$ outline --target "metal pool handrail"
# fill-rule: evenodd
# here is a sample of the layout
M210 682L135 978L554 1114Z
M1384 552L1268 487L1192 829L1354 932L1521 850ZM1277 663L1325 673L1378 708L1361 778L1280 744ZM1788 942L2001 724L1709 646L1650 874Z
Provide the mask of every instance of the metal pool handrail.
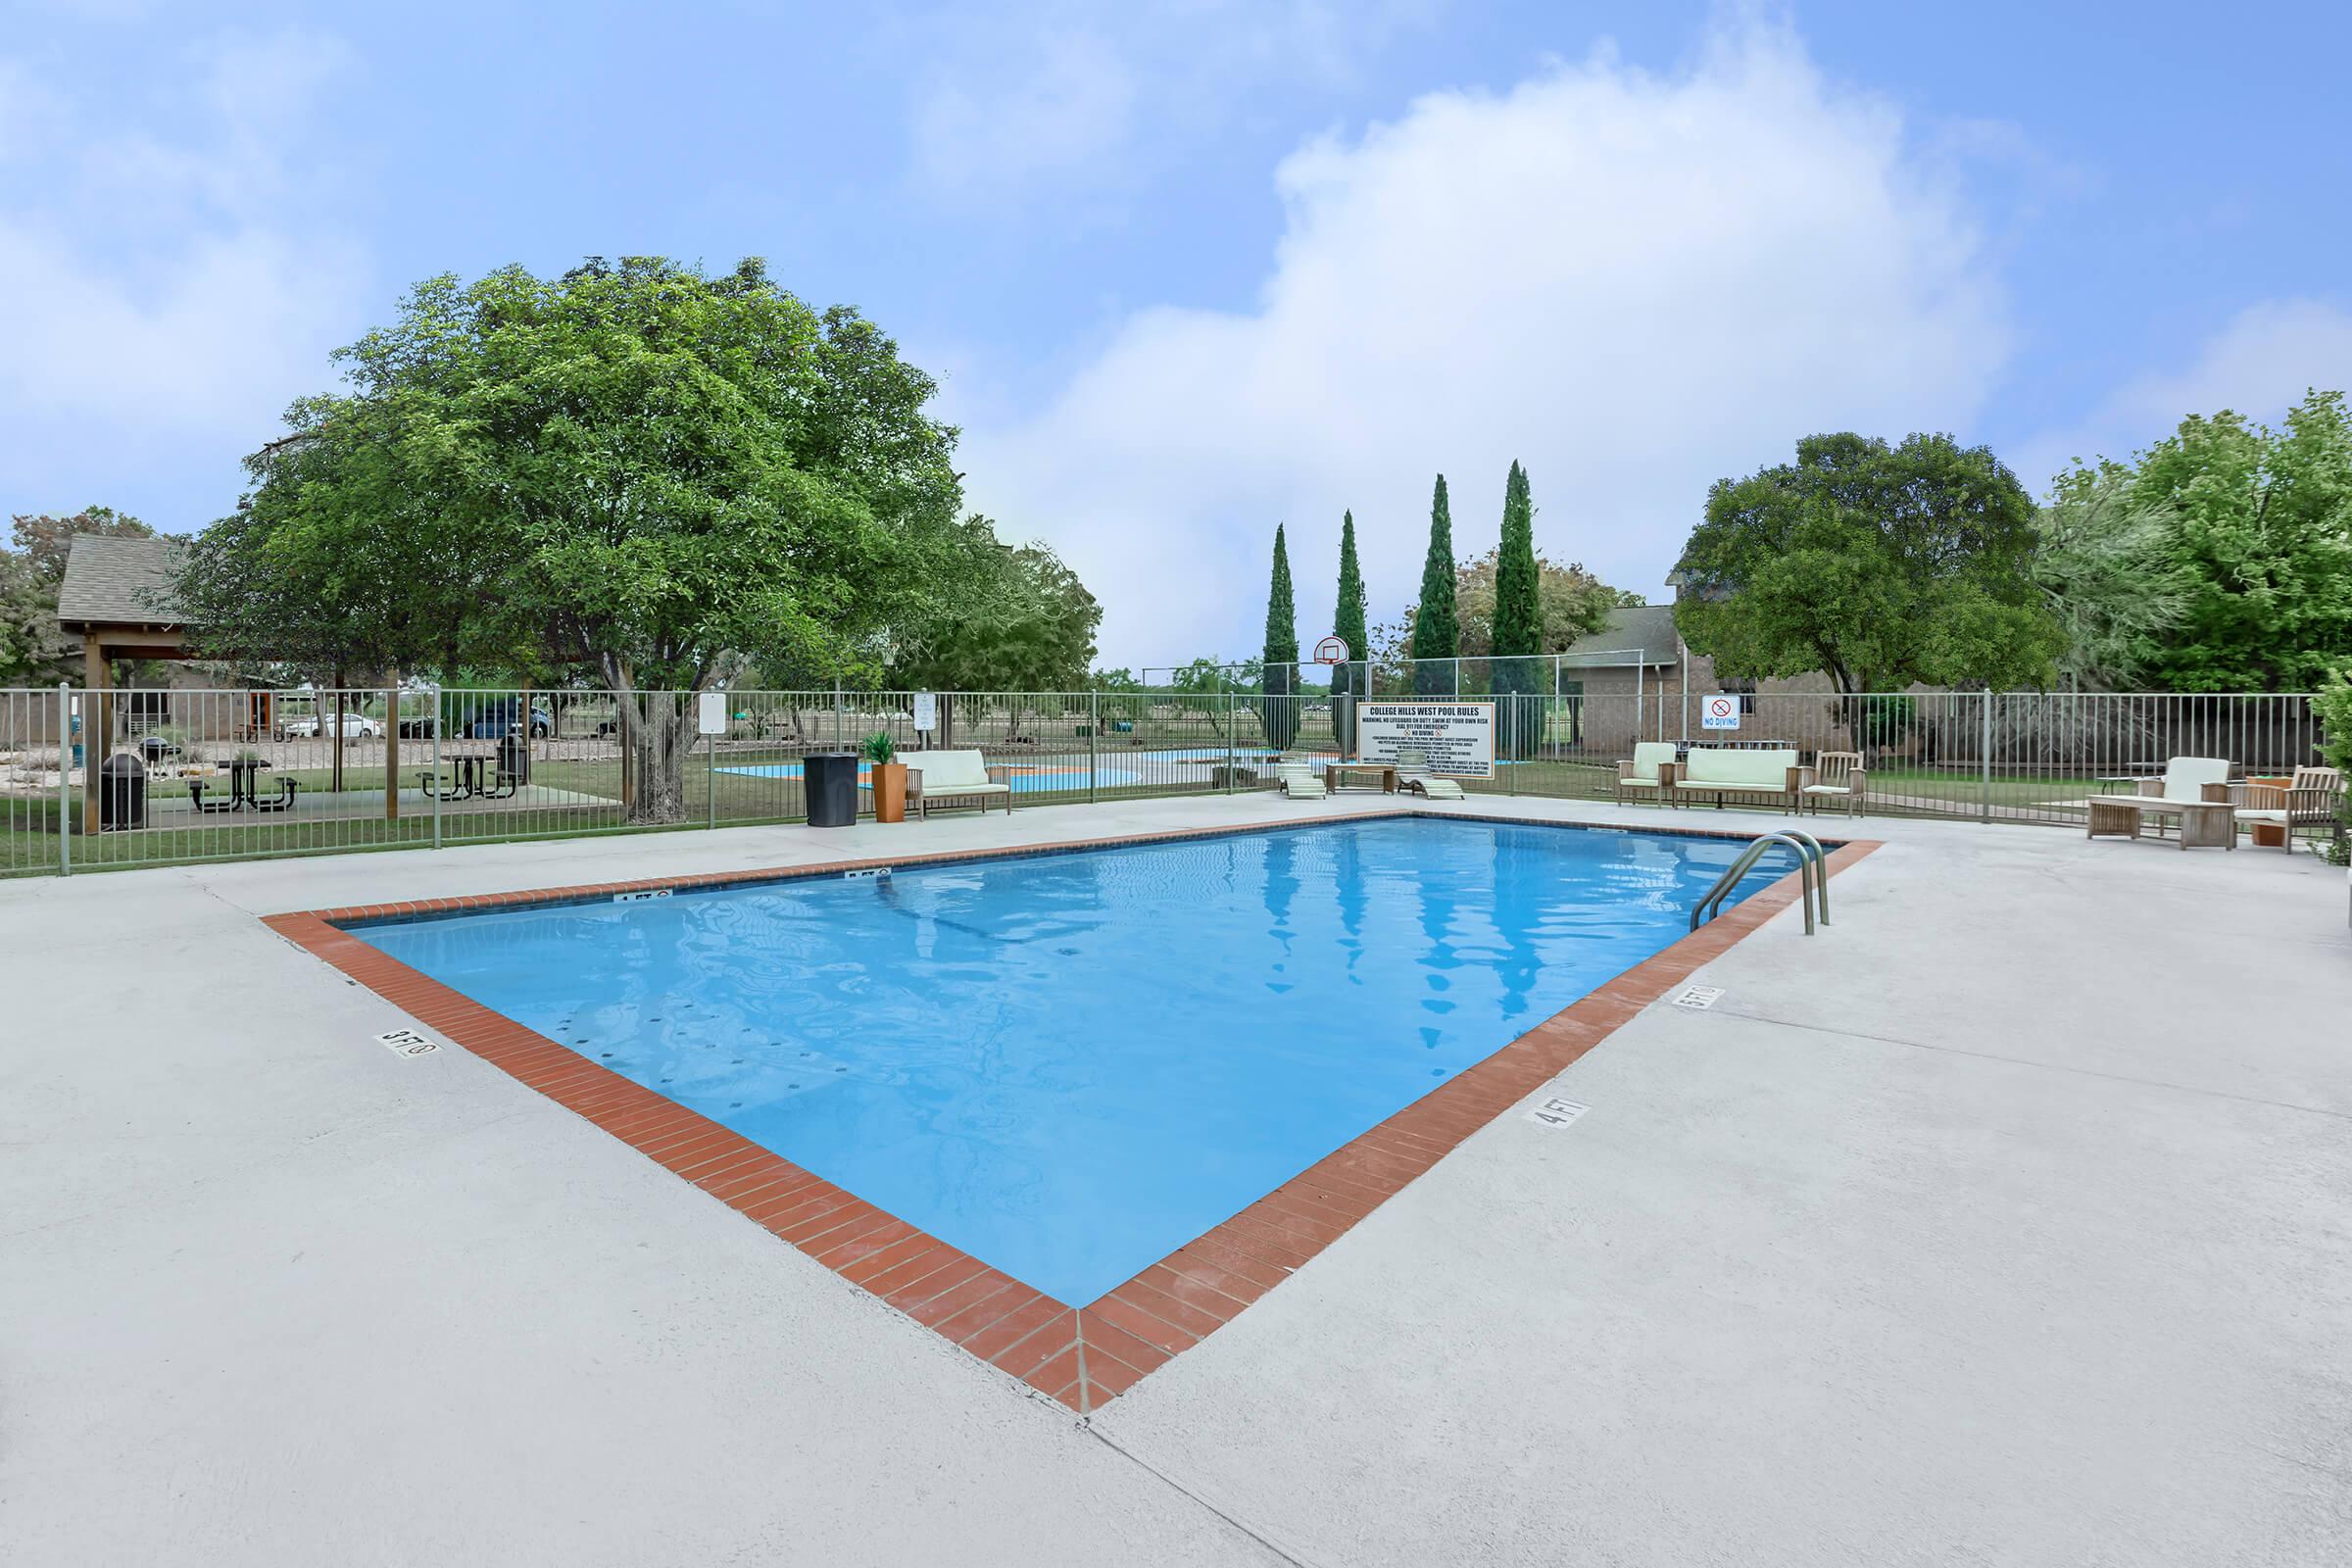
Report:
M1795 852L1799 863L1800 895L1805 934L1815 933L1815 906L1819 904L1821 924L1829 923L1826 896L1826 857L1819 843L1801 830L1790 828L1762 835L1750 843L1729 868L1692 906L1688 927L1694 932L1706 917L1719 911L1722 902L1773 845L1784 845Z

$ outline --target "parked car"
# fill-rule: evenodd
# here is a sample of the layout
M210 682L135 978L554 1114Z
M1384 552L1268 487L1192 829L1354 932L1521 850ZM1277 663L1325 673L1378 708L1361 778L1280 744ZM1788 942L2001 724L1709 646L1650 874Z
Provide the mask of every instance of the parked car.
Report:
M311 738L333 733L336 727L333 715L300 715L279 721L274 730L277 739ZM357 713L344 713L341 720L341 732L345 739L380 737L384 731L378 721Z
M407 715L401 718L398 725L398 733L401 738L431 738L435 732L437 725L437 715L430 713Z
M514 698L498 698L470 705L461 716L459 733L474 739L503 739L519 721L520 702ZM527 727L531 738L546 738L554 733L553 713L544 705L534 702L529 706Z

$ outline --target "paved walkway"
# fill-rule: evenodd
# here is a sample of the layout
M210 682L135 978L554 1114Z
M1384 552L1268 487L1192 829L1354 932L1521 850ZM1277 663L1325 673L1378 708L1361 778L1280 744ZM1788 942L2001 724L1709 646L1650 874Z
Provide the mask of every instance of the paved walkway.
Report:
M258 925L257 913L944 847L1096 836L1359 808L1254 797L1038 809L899 829L761 829L112 874L0 888L0 1555L13 1564L2340 1564L2352 1557L2352 963L2344 875L2309 858L2084 840L2064 830L1871 820L1886 847L1837 881L1834 925L1808 942L1785 914L1700 974L1726 995L1705 1013L1654 1005L1567 1071L1557 1089L1592 1108L1563 1132L1506 1115L1218 1333L1083 1424L907 1321L591 1126L460 1051L402 1060L369 1040L401 1015ZM1608 808L1523 802L1527 815L1599 820ZM1770 815L1707 812L1704 825L1771 826Z

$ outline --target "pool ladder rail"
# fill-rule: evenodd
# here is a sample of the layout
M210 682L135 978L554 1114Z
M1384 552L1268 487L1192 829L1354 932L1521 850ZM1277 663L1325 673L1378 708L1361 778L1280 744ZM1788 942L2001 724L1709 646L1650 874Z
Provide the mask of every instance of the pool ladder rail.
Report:
M1706 917L1718 912L1723 902L1767 851L1779 844L1793 850L1797 857L1805 935L1815 934L1817 905L1820 924L1829 924L1826 856L1819 842L1800 829L1788 828L1759 836L1743 849L1735 861L1693 906L1690 917L1690 930L1696 931Z

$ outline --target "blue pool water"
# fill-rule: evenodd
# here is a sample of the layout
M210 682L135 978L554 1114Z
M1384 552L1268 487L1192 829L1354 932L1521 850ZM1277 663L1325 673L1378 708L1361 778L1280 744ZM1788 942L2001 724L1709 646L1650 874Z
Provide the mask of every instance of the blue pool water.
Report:
M808 879L624 905L574 905L365 926L354 934L475 1000L662 1093L1065 1303L1089 1302L1685 933L1689 908L1741 847L1735 840L1399 817L906 870L885 878Z

